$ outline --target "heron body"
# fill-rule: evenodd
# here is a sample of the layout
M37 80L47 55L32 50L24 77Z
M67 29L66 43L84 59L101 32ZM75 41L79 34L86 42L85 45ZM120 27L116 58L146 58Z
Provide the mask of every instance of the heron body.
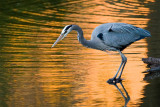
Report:
M151 36L149 31L137 27L129 24L123 23L106 23L101 25L100 25L94 29L94 30L92 33L91 40L87 40L84 38L82 29L77 25L69 25L65 26L61 33L61 34L54 44L51 46L53 47L61 40L65 37L67 36L67 34L73 30L77 31L78 35L78 39L81 44L86 47L95 49L103 51L118 51L120 54L122 58L122 61L118 70L114 77L108 80L109 83L117 82L121 81L121 77L123 70L124 67L127 61L127 59L123 53L120 51L122 51L128 46L134 42L144 38L146 37L150 37ZM118 78L117 79L118 72L119 74Z

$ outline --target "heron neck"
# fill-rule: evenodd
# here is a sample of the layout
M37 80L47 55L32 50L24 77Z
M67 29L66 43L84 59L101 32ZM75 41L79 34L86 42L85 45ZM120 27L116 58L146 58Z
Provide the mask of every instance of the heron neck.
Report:
M79 41L83 46L91 48L95 48L93 47L94 45L91 40L87 40L84 38L82 29L77 25L74 25L73 30L77 31L78 35L77 37Z

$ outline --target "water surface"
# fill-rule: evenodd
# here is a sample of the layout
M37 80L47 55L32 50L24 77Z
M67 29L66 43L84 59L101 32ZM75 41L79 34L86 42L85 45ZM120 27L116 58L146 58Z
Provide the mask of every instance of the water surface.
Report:
M133 44L122 52L128 57L128 61L124 70L124 73L122 77L124 80L122 83L125 89L128 93L130 97L130 101L128 102L127 107L136 107L140 106L149 107L153 106L158 107L159 103L159 84L160 79L158 78L151 80L145 81L142 79L146 76L142 72L148 69L145 64L141 60L141 58L152 56L153 57L160 57L159 44L160 25L159 22L160 12L159 8L160 2L157 0L108 0L51 0L31 0L25 1L11 0L13 1L6 0L5 2L1 1L0 6L0 52L0 106L5 107L51 107L121 107L125 105L125 100L117 88L113 85L106 84L106 81L114 75L119 66L121 59L118 54L110 55L100 51L86 48L81 45L78 41L76 32L72 32L62 41L57 44L55 48L50 48L59 35L64 26L70 24L76 24L83 28L85 38L89 39L94 28L102 23L119 22L128 23L151 31L152 37L138 41ZM121 86L121 84L117 84L124 94L125 96L125 92Z

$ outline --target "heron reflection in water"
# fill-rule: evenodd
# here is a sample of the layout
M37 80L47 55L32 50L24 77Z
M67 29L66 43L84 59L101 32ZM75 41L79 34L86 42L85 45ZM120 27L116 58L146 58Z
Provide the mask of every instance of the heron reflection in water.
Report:
M134 42L144 38L147 37L151 37L150 32L141 28L136 27L132 25L124 23L105 23L95 28L93 32L92 33L91 40L87 40L84 38L82 29L77 25L69 25L65 26L61 33L61 34L52 46L53 47L69 33L73 30L77 31L78 35L78 39L81 44L86 47L95 49L107 52L108 51L117 51L120 53L122 60L121 64L120 64L119 68L116 73L115 76L107 81L108 83L119 82L121 81L121 76L125 65L127 61L127 59L125 55L122 52L125 48ZM117 77L118 73L120 75Z
M121 94L125 101L124 107L127 107L128 102L130 101L130 96L128 95L128 92L126 91L125 87L123 86L122 81L118 83L113 83L111 85L114 85L116 88L120 93ZM120 86L122 87L122 90L119 88L118 84L120 84ZM124 91L125 95L123 93L122 91ZM125 95L127 95L125 96Z

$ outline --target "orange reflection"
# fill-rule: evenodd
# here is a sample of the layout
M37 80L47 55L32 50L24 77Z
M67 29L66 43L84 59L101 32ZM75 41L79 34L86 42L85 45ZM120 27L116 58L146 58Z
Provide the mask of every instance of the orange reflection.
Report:
M82 99L87 99L82 102L74 105L77 106L84 105L89 106L93 105L95 101L99 99L102 105L108 105L106 106L111 107L114 105L118 107L117 105L121 105L117 98L121 98L121 95L116 93L116 89L107 85L105 81L114 75L119 66L121 60L119 55L107 55L106 53L95 50L83 48L78 42L75 37L73 37L77 34L69 34L72 35L67 37L74 38L74 40L65 39L64 41L67 42L67 49L63 50L68 57L63 56L62 58L66 58L65 60L68 68L75 71L72 76L81 75L75 82L73 78L74 84L84 84L84 87L77 87L74 85L76 89L71 93L82 92L81 94L75 94L74 97L75 100ZM141 18L129 17L131 15L145 15L145 16L149 13L149 9L140 5L138 1L134 1L134 4L131 0L132 5L126 5L119 3L112 5L105 3L101 6L95 6L88 8L84 8L78 7L78 12L76 13L68 14L65 18L69 20L73 20L77 24L84 27L83 28L86 38L90 38L91 33L95 27L102 23L111 22L123 22L132 24L141 27L146 27L149 19L145 18ZM144 39L140 41L135 43L128 48L124 52L128 58L128 62L125 68L123 76L127 85L126 88L131 97L130 105L139 103L141 98L143 97L142 92L143 88L147 83L142 82L144 74L140 73L146 69L144 65L141 61L141 58L146 57L147 49L147 45ZM131 10L120 14L120 11L115 11L121 9L128 10L129 7ZM99 0L93 1L87 4L96 3L100 3L100 1ZM71 24L74 22L64 22L64 24ZM132 10L136 5L138 8ZM59 46L56 51L61 50ZM68 50L72 50L73 47L74 51L66 51ZM138 47L139 45L144 47ZM63 85L59 86L63 88ZM67 55L71 55L70 57ZM61 80L64 81L66 80Z
M91 33L95 27L103 23L110 22L122 22L132 24L144 28L147 26L149 19L145 18L137 18L138 15L143 15L143 17L147 16L150 10L139 3L139 1L127 0L123 3L119 3L115 0L114 4L100 0L96 0L90 1L83 0L81 1L70 1L60 4L60 6L65 6L69 9L60 9L64 13L59 13L55 9L53 10L48 9L40 14L38 13L23 11L23 13L31 15L41 16L41 17L50 15L55 14L57 18L61 19L70 20L69 22L67 21L61 22L55 21L49 22L45 21L40 22L33 19L25 19L17 17L11 17L9 18L28 23L47 25L53 26L53 29L47 27L41 26L30 26L26 25L14 24L9 24L10 27L21 28L25 29L27 28L31 31L20 31L16 30L8 33L20 34L15 38L11 38L11 41L13 41L24 38L24 43L15 42L13 47L5 47L6 52L19 52L18 54L13 54L12 62L7 63L5 67L9 67L12 64L19 67L18 69L24 75L15 76L14 81L15 84L22 84L19 86L15 86L13 90L15 92L13 95L18 102L22 107L26 103L31 104L29 103L33 101L24 102L28 99L23 96L34 97L35 99L36 105L42 105L41 100L45 106L46 101L49 106L54 106L61 103L67 104L70 106L76 106L78 107L84 105L89 107L93 106L112 107L120 107L124 104L120 101L124 99L122 97L115 88L107 84L106 81L114 75L118 68L121 60L119 54L113 55L109 55L103 52L97 50L89 49L82 47L77 40L76 33L70 34L53 49L50 48L54 37L54 41L59 35L62 29L55 27L70 24L75 24L79 25L83 28L85 36L89 40ZM134 105L139 103L141 98L143 98L143 87L148 84L142 81L144 76L141 72L146 70L145 66L142 62L140 58L147 57L146 53L148 52L147 48L147 44L145 39L133 44L122 52L128 57L128 61L124 70L122 78L124 78L124 84L131 98L131 100L128 105L128 107L132 107ZM144 3L155 2L151 0L148 0ZM20 52L25 52L22 55ZM55 31L53 34L51 30ZM78 3L81 6L77 6ZM34 93L32 96L30 93ZM19 98L22 101L18 101ZM9 42L11 44L14 42ZM15 47L20 45L20 47Z
M67 63L71 63L68 66L73 69L77 71L75 72L81 72L78 70L85 70L83 71L88 73L87 74L84 80L85 87L80 90L86 91L89 98L81 105L86 105L91 106L88 104L93 104L92 100L93 101L97 99L106 99L101 102L104 102L108 107L112 107L113 105L117 106L119 102L116 102L116 99L121 95L117 96L116 92L115 94L114 88L113 91L108 85L107 87L104 81L113 76L118 68L121 60L119 55L112 55L110 56L105 53L95 50L83 48L81 49L67 52L67 54L73 54L75 53L84 54L86 55L76 56L79 58L68 60ZM142 15L147 16L150 10L142 5L137 1L133 1L129 0L128 1L131 5L126 4L118 3L111 5L108 3L101 4L101 6L91 7L88 9L78 9L78 13L71 14L66 17L67 19L76 21L76 25L77 24L83 27L84 33L86 37L86 38L90 38L90 35L93 29L97 26L102 23L111 22L123 22L128 23L144 28L146 27L149 20L150 19L144 18L136 18L129 15ZM142 41L137 42L132 45L127 49L124 52L128 58L128 61L124 70L123 78L125 78L125 81L127 85L126 87L131 97L131 101L130 101L129 105L136 104L138 104L143 96L142 93L143 87L148 83L144 83L143 80L144 74L140 73L146 70L145 66L141 60L141 58L146 57L148 57L144 54L148 52L147 48L147 44L145 40L140 40ZM85 93L80 96L75 97L78 99L83 99L86 93ZM126 10L124 13L116 10ZM73 63L76 63L77 66L72 66ZM99 3L99 0L94 1L97 3ZM85 10L87 10L87 15ZM134 8L137 7L136 9ZM106 92L111 92L109 93Z

